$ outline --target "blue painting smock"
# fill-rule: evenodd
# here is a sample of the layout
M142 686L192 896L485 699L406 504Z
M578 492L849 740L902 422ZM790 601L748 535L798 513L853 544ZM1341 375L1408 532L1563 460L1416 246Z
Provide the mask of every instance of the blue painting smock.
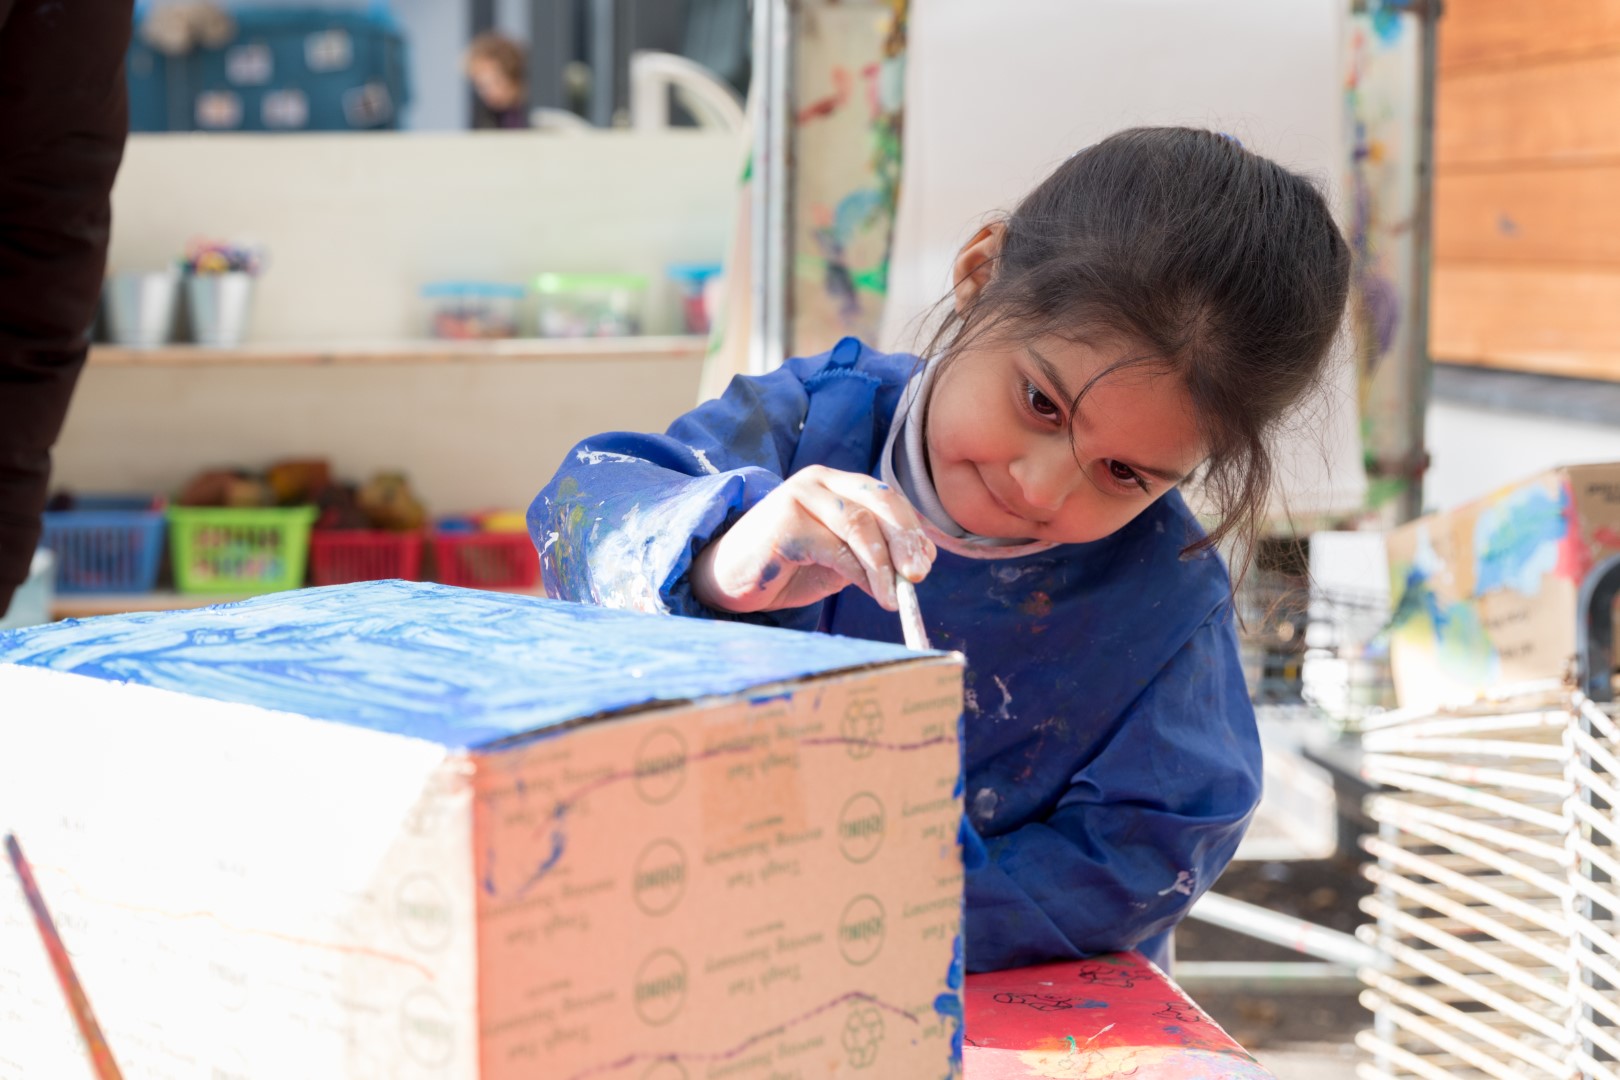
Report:
M1109 537L1011 558L970 558L943 549L916 592L934 646L958 650L967 657L964 724L966 898L964 935L968 971L994 970L1135 947L1167 967L1169 932L1230 861L1260 795L1261 749L1238 655L1227 573L1216 555L1181 556L1200 528L1174 490ZM890 425L919 360L908 354L881 355L848 338L827 355L791 360L768 376L736 378L723 396L679 418L664 435L609 433L579 444L528 511L547 591L557 598L687 616L733 618L892 642L902 641L898 618L853 586L813 606L744 616L716 612L693 599L688 576L695 555L795 471L811 465L876 476Z

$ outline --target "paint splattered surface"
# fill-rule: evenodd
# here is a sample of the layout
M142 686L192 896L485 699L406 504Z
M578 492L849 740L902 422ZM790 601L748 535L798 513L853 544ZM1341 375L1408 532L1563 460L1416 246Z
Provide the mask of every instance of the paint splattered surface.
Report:
M813 675L916 657L898 646L825 635L809 635L722 621L685 620L677 634L668 619L549 600L399 581L381 581L277 594L239 603L189 611L112 616L0 633L0 661L179 691L195 696L249 704L428 740L454 748L473 748L581 718L663 702L737 693Z
M1080 961L968 976L965 989L966 1035L964 1054L965 1074L975 1080L1073 1080L1125 1076L1141 1080L1187 1080L1193 1076L1269 1080L1273 1077L1155 967L1137 953L1121 953Z

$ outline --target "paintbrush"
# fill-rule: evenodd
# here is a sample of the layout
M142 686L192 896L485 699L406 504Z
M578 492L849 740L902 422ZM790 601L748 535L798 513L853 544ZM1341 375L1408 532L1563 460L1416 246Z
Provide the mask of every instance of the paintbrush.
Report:
M931 649L921 614L920 607L914 584L896 571L895 578L895 586L904 643L907 648L918 651L927 651Z
M72 1014L91 1058L97 1080L122 1080L122 1075L104 1038L85 994L72 966L70 958L45 904L31 870L14 835L7 833L5 840L7 854L21 886Z

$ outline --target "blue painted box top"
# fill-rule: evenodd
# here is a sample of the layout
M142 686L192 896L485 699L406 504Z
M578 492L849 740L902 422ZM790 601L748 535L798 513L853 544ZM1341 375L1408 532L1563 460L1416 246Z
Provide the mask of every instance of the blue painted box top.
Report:
M277 594L228 605L185 611L111 616L0 633L0 661L171 690L209 699L248 704L429 740L452 748L475 749L575 720L644 706L728 694L840 671L917 657L900 646L727 622L635 614L543 599L400 581L379 581Z

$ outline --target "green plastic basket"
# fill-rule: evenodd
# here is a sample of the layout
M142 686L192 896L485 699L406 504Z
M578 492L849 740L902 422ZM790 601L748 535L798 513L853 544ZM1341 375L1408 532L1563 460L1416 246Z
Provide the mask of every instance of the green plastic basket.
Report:
M312 526L318 512L313 506L242 509L171 507L168 512L175 583L178 592L213 594L259 594L299 588L303 584Z

